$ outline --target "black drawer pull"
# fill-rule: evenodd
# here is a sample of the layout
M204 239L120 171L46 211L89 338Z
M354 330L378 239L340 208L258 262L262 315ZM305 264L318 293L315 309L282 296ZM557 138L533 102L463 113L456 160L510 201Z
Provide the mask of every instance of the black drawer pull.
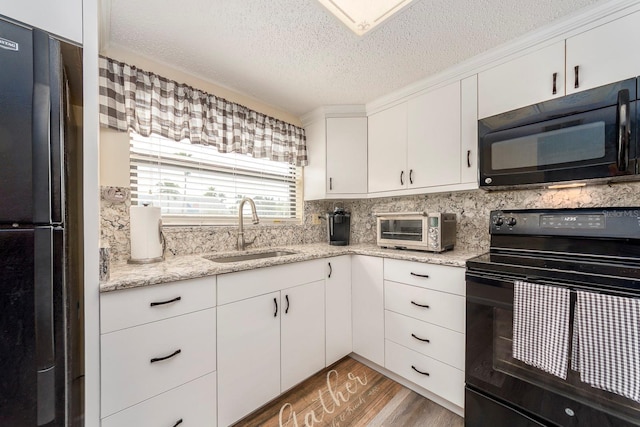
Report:
M424 278L429 278L429 275L424 274L420 274L412 272L409 273L413 276Z
M411 305L412 304L419 307L424 308L428 308L426 309L430 308L429 305L425 305L417 303L413 301L411 301Z
M574 67L574 74L575 78L574 83L574 88L579 88L579 67L578 65Z
M409 176L410 185L411 184L413 184L413 169L410 169Z
M277 317L278 309L278 305L277 300L275 297L274 300L275 308L274 317Z
M328 279L329 278L331 278L332 272L332 267L330 262L328 263L329 269Z
M285 297L287 305L285 310L285 314L288 314L288 311L290 306L288 294L286 295L285 296Z
M170 300L158 302L151 302L150 305L151 307L168 304L182 300L180 296L177 297Z
M557 94L557 79L558 73L556 72L554 73L553 74L553 78L552 93L553 95Z
M431 340L427 339L420 338L413 333L412 332L411 336L416 339L423 342L430 343L430 341Z
M470 168L471 166L471 162L470 158L471 154L471 150L467 150L467 167Z
M154 358L150 359L150 363L153 363L163 361L171 358L181 353L181 349L179 349L177 350L171 354L163 357Z
M427 372L423 372L419 370L414 366L413 365L411 366L413 370L421 374L426 376L430 376L431 375Z
M179 419L173 426L173 427L177 427L179 425L183 423L183 419Z

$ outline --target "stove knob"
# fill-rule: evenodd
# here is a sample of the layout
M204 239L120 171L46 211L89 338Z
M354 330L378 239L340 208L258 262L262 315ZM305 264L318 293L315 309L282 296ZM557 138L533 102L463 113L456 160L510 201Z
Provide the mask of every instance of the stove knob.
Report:
M508 226L512 227L517 224L516 218L512 217L510 217L509 219L508 217L507 224Z
M503 217L496 217L493 222L495 226L500 226L504 224L504 220Z

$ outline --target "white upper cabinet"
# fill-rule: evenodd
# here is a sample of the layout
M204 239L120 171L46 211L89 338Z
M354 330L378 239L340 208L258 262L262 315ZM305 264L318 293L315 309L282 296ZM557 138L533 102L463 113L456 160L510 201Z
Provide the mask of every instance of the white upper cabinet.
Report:
M478 115L480 119L564 95L565 41L560 41L514 59L478 74ZM554 89L554 75L555 77L555 92Z
M566 64L567 68L566 87L566 93L568 94L600 86L640 75L640 55L635 54L629 44L640 39L640 11L566 39ZM578 67L577 88L576 83L575 67Z
M460 180L462 184L468 183L472 184L473 188L477 188L478 182L478 101L478 89L477 74L461 80L461 110L460 135L461 139L460 144L461 148L460 169L461 173Z
M322 116L305 125L308 159L309 163L304 169L304 200L312 200L338 198L353 198L366 197L367 189L367 118L359 112L360 116L348 116L346 112L341 111L337 113L341 117L330 117ZM333 114L330 110L327 114Z
M367 117L340 117L340 118L326 118L327 175L326 190L328 194L366 194L367 190Z
M82 25L82 0L30 0L28 1L4 1L0 2L0 14L34 27L41 29L54 35L81 44L83 40Z
M368 155L368 187L369 193L397 190L406 188L409 180L407 167L407 102L402 103L368 116Z
M409 100L407 105L408 117L407 135L408 145L408 188L428 187L451 184L460 182L460 148L461 115L460 82L456 82Z

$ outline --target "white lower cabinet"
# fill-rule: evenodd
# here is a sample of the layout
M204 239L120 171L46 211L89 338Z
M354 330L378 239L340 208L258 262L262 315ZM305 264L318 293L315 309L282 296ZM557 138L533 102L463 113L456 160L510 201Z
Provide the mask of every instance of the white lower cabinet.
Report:
M465 301L464 280L464 268L385 259L384 263L385 351L385 367L395 373L460 407L464 405Z
M194 425L215 425L216 403L216 307L216 277L209 277L165 284L110 292L101 295L101 417L103 426L173 425L180 420L193 420Z
M218 307L218 426L229 426L293 386L325 367L325 281L323 275L323 259L311 262L297 263L219 276L219 300L231 302ZM260 284L267 289L281 289L265 294L246 298L246 292L239 292L236 287L244 284L250 287ZM304 270L306 274L298 274Z
M218 424L223 427L231 424L273 398L280 394L280 319L275 307L280 305L280 291L218 307Z
M282 306L281 319L281 391L284 392L325 367L325 307L324 303L325 281L318 281L308 284L286 289L281 292L281 302Z
M214 427L216 423L216 373L213 372L141 403L103 419L101 425L103 427L165 426L176 426L180 425L191 426Z
M416 384L438 395L460 407L464 407L464 371L455 368L451 366L395 343L391 341L386 341L385 359L386 363L385 367L390 370Z
M352 352L352 316L351 255L325 259L327 268L325 297L326 305L325 313L326 335L326 366L330 365Z
M379 365L384 367L384 302L383 279L383 258L358 255L354 255L352 259L352 308L353 330L353 352L358 354Z

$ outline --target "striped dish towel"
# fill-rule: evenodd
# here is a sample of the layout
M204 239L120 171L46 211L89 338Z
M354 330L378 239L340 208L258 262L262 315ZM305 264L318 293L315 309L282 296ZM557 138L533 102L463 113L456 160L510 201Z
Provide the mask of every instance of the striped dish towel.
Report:
M640 403L640 298L628 298L582 291L576 291L577 295L576 309L574 315L574 339L572 344L578 346L573 348L572 367L580 372L581 380L596 388L612 392Z
M567 375L569 330L570 298L570 289L560 287L540 285L521 281L514 281L513 357L527 364L564 379Z

